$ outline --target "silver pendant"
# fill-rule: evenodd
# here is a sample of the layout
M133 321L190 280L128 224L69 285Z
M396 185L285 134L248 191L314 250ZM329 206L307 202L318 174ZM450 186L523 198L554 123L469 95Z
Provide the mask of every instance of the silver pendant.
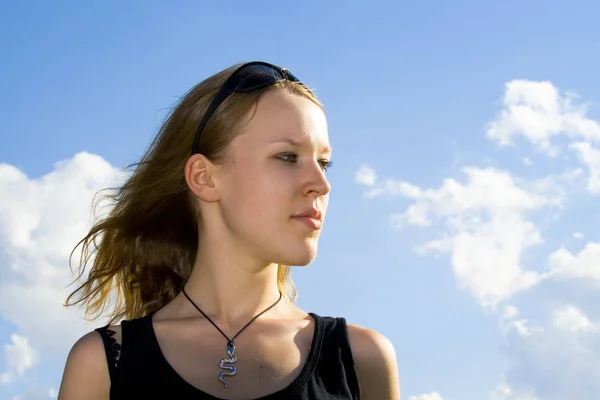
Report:
M227 352L230 358L224 358L220 360L220 368L226 370L219 373L219 380L223 382L227 389L228 385L227 381L222 378L226 375L230 375L232 376L236 374L237 370L235 366L231 365L226 365L226 363L231 364L236 362L237 358L234 353L235 351L235 345L231 342L227 342Z

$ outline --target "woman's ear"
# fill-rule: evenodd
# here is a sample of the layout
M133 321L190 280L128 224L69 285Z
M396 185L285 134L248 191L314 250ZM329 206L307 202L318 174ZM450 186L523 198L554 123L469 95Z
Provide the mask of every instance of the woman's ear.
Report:
M185 167L185 179L192 193L197 197L207 202L216 202L219 198L218 191L214 179L217 167L217 166L210 162L204 155L198 154L194 154L187 160Z

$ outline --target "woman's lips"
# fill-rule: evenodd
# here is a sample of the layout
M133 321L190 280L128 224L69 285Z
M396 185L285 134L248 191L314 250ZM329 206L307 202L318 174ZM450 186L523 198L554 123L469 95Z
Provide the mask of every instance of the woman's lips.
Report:
M310 228L317 230L321 229L322 225L322 221L321 220L309 217L295 216L297 217L291 217L294 219L304 224Z

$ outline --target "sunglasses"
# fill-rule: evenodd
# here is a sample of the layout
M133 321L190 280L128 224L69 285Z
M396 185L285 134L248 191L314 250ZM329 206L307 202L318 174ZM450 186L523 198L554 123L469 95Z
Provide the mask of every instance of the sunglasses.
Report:
M222 102L233 93L245 93L271 86L282 80L286 80L301 83L299 79L292 74L289 70L266 62L258 61L252 61L244 64L237 68L227 79L218 91L210 104L199 125L193 142L192 151L192 155L199 153L198 146L201 134L210 117Z

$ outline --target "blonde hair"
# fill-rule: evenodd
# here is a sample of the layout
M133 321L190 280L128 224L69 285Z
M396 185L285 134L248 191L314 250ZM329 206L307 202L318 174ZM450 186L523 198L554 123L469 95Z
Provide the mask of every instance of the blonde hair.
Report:
M83 239L76 244L69 259L70 267L75 250L81 245L80 265L76 280L80 281L94 253L94 257L87 277L67 298L65 306L84 305L87 319L98 319L110 306L111 294L115 302L108 314L111 323L121 320L141 317L160 309L176 296L191 273L197 251L198 239L197 221L199 216L195 201L184 178L184 167L191 153L193 139L197 128L213 97L238 64L220 72L199 83L181 98L166 119L140 161L127 167L133 172L121 187L111 189L114 193L105 194L102 199L108 200L112 208L108 215L98 220ZM228 145L239 133L242 122L264 93L277 90L303 96L322 107L311 90L302 84L285 80L266 88L246 93L232 93L211 116L202 133L198 150L213 163L225 163ZM298 294L290 275L290 266L278 265L277 284L285 298L293 302Z

